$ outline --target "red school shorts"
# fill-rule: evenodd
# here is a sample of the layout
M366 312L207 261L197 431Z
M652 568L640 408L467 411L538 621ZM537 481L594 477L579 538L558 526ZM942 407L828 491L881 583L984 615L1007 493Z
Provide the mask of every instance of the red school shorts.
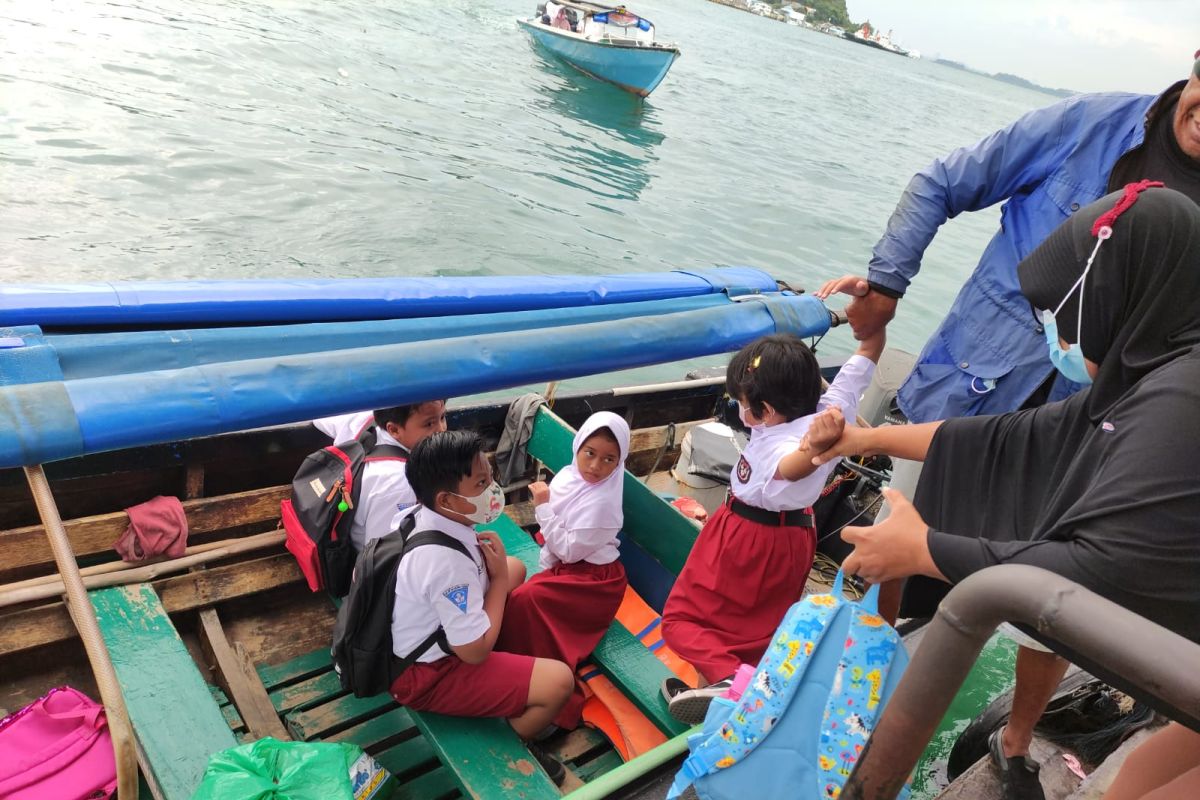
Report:
M454 716L478 718L491 717L512 718L524 712L528 704L529 688L535 657L493 651L483 663L476 665L469 664L454 656L448 656L433 662L415 664L395 679L390 689L391 696L401 705L420 711L429 711Z

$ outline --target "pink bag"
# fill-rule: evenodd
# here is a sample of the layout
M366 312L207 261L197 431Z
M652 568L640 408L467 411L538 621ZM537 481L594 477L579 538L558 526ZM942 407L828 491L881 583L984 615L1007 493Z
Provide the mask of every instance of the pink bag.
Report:
M40 699L0 721L0 797L4 800L43 800L50 798L73 800L108 798L114 793L117 784L114 753L103 707L71 687L54 688Z

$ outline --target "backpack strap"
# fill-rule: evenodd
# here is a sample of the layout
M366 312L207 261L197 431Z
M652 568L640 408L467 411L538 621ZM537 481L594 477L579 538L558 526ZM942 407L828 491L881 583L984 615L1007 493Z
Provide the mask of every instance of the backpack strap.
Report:
M455 550L475 563L474 559L464 544L460 541L440 531L434 530L424 530L413 533L404 531L404 523L408 523L416 515L409 515L399 529L405 538L405 546L401 557L422 546L435 545ZM439 626L431 633L412 651L404 657L394 657L392 665L393 680L410 667L436 643L448 655L452 653L443 627Z

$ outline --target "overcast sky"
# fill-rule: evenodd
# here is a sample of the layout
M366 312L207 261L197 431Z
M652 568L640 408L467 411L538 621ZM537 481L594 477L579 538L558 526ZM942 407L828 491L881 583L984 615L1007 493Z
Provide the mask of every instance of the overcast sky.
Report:
M1189 74L1194 52L1200 48L1200 0L847 0L849 17L857 22L866 19L882 31L893 29L893 38L901 45L921 51L923 57L943 57L986 72L1009 72L1046 86L1083 91L1123 90L1156 93Z

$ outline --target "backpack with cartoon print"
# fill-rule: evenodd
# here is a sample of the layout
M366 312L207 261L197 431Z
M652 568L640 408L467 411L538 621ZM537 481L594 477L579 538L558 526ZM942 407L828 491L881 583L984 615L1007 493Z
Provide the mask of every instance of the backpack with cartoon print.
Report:
M702 732L689 738L689 753L667 797L676 798L691 784L701 800L745 800L747 796L837 799L909 659L898 634L878 613L878 586L873 586L859 603L843 598L843 574L839 571L830 594L810 595L793 605L785 616L746 689L737 701L719 697L711 703ZM909 792L907 785L898 798L906 800Z

